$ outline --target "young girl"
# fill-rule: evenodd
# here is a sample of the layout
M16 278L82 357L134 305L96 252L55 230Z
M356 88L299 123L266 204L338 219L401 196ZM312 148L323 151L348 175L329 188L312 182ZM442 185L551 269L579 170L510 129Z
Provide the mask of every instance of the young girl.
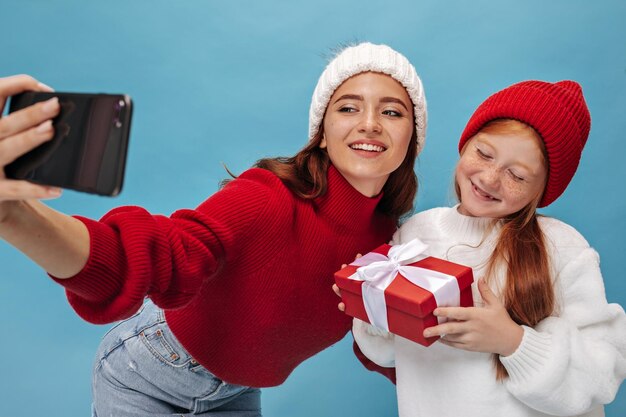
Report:
M626 374L626 317L620 305L607 304L597 254L577 231L558 220L537 215L536 209L551 204L564 191L574 174L590 128L590 117L579 85L572 81L556 82L526 81L511 86L489 97L470 118L459 143L460 159L456 168L456 190L460 203L452 208L436 208L414 215L395 233L392 243L402 243L418 238L429 246L428 254L472 267L476 279L473 308L437 308L434 314L448 321L424 331L425 337L440 336L439 342L427 348L354 319L354 337L362 352L377 365L395 368L400 416L465 416L603 416L603 404L611 402Z
M387 46L365 43L344 49L325 69L315 89L310 109L309 142L294 158L263 159L193 210L180 210L169 217L154 215L139 207L118 207L98 221L60 214L34 199L55 196L59 190L0 178L0 236L30 256L66 288L70 303L81 316L90 322L103 323L128 318L108 333L101 344L94 367L94 416L159 416L187 414L242 416L261 415L259 387L279 386L301 362L342 339L351 327L350 319L336 310L334 297L327 290L340 263L391 238L400 216L411 209L417 185L413 165L425 139L426 107L421 81L406 58ZM5 164L53 135L50 119L58 113L58 102L51 100L0 119L1 164ZM23 90L47 88L28 77L0 78L0 99ZM151 300L135 315L147 295Z

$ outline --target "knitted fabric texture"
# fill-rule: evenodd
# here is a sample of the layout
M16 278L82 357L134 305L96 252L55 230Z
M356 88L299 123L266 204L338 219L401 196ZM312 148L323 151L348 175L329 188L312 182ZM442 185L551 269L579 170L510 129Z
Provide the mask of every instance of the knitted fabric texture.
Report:
M583 148L589 135L591 120L581 87L577 82L567 80L554 83L532 80L518 83L508 87L492 95L479 106L469 120L460 138L459 151L461 151L466 142L479 132L482 127L491 121L498 119L516 119L534 128L544 141L548 159L548 179L539 207L545 207L557 199L564 191L573 177L578 166Z
M360 73L371 71L389 75L401 84L406 89L414 107L414 115L417 143L417 153L421 151L424 145L427 121L426 102L422 83L413 66L408 59L388 46L384 45L377 45L367 42L343 49L328 65L320 77L314 91L310 108L309 123L309 141L313 138L320 128L329 100L336 89L349 78Z
M383 194L370 198L360 193L331 165L328 170L328 191L316 199L302 199L292 194L280 179L265 169L253 168L243 173L194 209L179 210L170 216L153 215L139 207L120 207L110 212L99 222L80 217L89 230L91 247L89 260L82 271L72 278L55 280L66 288L70 303L82 318L95 323L112 322L132 315L141 305L146 294L164 310L168 325L180 343L193 358L222 380L245 386L264 387L280 385L301 362L341 340L350 329L351 319L337 309L337 297L332 291L333 273L358 253L365 253L390 239L396 227L395 221L376 210Z
M397 371L398 417L444 416L483 417L487 416L530 417L564 416L593 417L604 416L601 405L613 401L626 374L626 316L621 305L607 302L597 253L574 228L554 218L540 216L538 223L546 237L547 247L554 271L559 271L554 280L554 290L559 308L533 328L525 327L523 339L513 355L499 357L510 375L504 382L496 382L491 353L472 352L438 343L425 347L401 337L376 336L380 331L372 331L369 324L355 322L353 335L363 354L382 366L396 366L388 369ZM487 264L502 224L494 225L492 219L461 215L457 207L437 208L418 213L404 222L392 240L393 245L419 238L428 248L425 254L472 267L475 276L484 276ZM491 288L501 301L504 297L502 291L506 268L500 268L489 279ZM474 282L472 290L476 306L484 301ZM442 401L442 393L454 400Z

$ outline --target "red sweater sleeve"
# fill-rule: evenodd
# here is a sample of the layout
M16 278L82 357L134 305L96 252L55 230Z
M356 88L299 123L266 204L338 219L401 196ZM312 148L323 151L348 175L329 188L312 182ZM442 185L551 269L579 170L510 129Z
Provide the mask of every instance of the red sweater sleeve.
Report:
M382 367L376 364L367 358L362 352L355 341L353 341L353 350L355 354L358 359L365 367L367 369L371 371L377 372L381 374L387 378L394 384L396 384L396 371L395 367L393 368Z
M88 227L90 238L90 255L87 263L81 272L72 278L56 281L66 287L69 302L81 317L93 323L105 323L122 319L134 314L148 294L160 307L172 309L183 306L193 298L204 281L211 278L227 258L227 253L236 253L238 244L250 234L251 227L268 212L276 212L276 205L285 205L291 200L279 179L268 171L255 169L248 171L216 193L194 210L179 210L170 216L152 215L140 207L120 207L109 212L99 222L79 217Z

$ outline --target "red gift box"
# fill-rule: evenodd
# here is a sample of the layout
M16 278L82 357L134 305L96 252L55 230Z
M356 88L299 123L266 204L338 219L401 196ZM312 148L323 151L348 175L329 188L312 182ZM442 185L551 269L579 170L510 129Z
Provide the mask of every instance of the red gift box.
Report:
M438 337L423 338L423 330L438 324L438 319L432 314L437 305L435 294L409 281L398 271L395 276L384 292L384 298L386 306L388 328L390 332L414 341L425 346L429 346L436 341ZM423 268L454 277L458 285L460 306L465 307L473 307L473 300L471 286L473 279L472 268L433 257L426 257L418 261L406 264L407 266ZM370 323L363 300L363 287L365 281L349 278L355 274L359 266L351 264L334 273L335 281L341 290L342 300L346 307L344 313ZM387 256L392 246L383 244L371 252Z

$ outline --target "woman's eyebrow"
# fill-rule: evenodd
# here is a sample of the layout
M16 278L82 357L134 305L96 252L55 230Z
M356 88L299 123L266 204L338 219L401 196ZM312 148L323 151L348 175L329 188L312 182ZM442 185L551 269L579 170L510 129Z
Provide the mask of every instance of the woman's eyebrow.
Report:
M403 101L397 98L393 97L384 97L380 99L380 102L385 103L396 103L402 105L407 111L409 110L406 105Z
M338 101L345 100L354 100L363 101L364 99L362 95L352 94L346 94L337 98L334 103L337 103ZM382 97L380 100L381 103L396 103L402 105L407 111L409 110L406 105L403 101L397 98L393 97Z
M338 101L345 100L356 100L363 101L363 97L362 95L350 94L345 94L336 99L334 103L337 103Z

